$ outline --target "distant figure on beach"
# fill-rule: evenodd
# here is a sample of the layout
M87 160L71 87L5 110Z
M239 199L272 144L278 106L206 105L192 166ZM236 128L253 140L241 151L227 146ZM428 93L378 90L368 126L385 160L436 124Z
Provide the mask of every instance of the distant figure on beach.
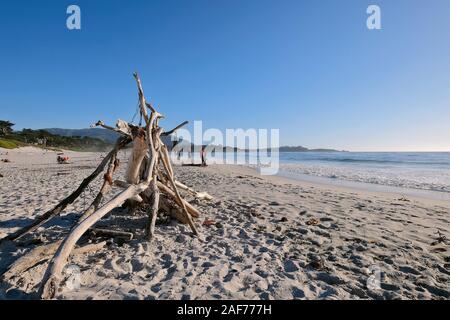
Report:
M203 145L200 153L201 155L202 166L207 166L206 159L206 147L207 146Z
M67 156L62 155L58 155L57 160L58 164L68 164L69 162L69 157Z

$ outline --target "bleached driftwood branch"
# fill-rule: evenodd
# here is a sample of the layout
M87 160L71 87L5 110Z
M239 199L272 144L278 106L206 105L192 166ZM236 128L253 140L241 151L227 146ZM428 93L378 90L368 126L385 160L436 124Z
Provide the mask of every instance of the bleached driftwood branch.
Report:
M209 200L207 201L213 200L213 197L206 192L198 192L189 187L178 181L175 181L176 185L181 189L186 191L196 198L200 200Z

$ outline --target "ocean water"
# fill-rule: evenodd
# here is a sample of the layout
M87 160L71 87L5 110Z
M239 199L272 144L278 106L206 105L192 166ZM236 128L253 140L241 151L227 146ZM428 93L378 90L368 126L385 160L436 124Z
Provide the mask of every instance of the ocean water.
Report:
M432 192L441 194L436 198L450 199L450 152L429 153L425 152L302 152L280 152L279 157L279 174L288 177L327 183L342 184L349 186L362 186L367 189L367 187L381 191L392 191L401 192L401 190L388 190L388 187ZM239 152L233 156L238 164L248 164L254 166L258 161L258 154L254 152ZM200 162L200 157L194 153L194 161ZM219 154L217 158L225 158L225 154Z
M450 193L450 153L430 153L420 152L414 153L396 152L299 152L297 153L280 153L280 171L285 174L314 176L331 179L404 188Z

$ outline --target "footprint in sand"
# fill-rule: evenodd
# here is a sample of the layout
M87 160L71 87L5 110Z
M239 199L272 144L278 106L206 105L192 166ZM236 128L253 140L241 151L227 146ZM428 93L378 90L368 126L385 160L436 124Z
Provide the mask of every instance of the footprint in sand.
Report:
M126 274L130 273L134 270L133 269L132 265L129 260L124 259L126 258L120 257L122 258L111 258L106 260L104 264L104 267L108 269L112 270L120 274Z

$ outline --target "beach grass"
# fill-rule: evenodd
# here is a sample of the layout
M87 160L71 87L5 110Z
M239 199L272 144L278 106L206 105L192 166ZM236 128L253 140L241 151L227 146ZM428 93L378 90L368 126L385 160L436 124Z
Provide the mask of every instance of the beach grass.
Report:
M13 149L17 148L24 145L20 142L15 140L7 139L0 139L0 148L9 149Z

